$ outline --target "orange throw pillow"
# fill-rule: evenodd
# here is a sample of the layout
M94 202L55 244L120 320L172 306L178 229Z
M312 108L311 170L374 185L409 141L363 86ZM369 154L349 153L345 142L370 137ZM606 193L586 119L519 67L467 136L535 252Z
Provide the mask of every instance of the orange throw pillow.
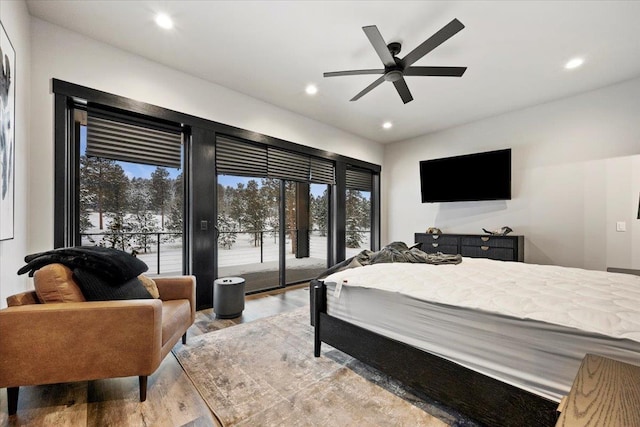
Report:
M76 302L82 302L86 300L81 290L74 280L72 270L62 264L57 263L53 263L42 267L35 272L34 277L34 282L35 290L39 299L43 303Z
M159 292L156 284L154 280L142 274L137 277L149 293L154 298L159 298Z

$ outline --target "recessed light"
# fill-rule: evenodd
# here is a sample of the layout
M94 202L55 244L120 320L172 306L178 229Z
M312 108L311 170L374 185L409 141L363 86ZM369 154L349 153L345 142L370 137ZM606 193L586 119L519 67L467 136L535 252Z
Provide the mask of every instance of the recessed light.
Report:
M160 14L157 14L155 20L156 24L162 28L166 29L170 29L173 28L173 22L171 18L167 15L162 13L158 13Z
M307 94L311 95L315 95L318 91L318 89L315 85L311 84L308 84L305 90Z
M565 69L574 69L579 67L584 64L584 59L582 58L577 57L570 60L565 64Z
M382 127L385 129L389 129L393 127L393 124L391 122L387 121L382 124Z

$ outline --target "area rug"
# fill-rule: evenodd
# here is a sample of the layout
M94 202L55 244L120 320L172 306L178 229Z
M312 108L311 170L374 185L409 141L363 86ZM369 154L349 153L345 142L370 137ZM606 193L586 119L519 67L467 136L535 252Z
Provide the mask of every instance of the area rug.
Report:
M320 358L313 357L313 329L309 323L309 307L303 307L290 312L190 338L188 345L174 348L174 354L209 407L225 426L427 426L471 426L475 424L455 413L414 395L400 384L345 354L325 344Z

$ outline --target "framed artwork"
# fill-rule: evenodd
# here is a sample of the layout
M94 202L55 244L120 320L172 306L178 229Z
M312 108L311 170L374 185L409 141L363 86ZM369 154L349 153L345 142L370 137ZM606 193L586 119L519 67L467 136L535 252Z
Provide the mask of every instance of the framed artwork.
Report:
M14 229L15 165L15 134L14 130L15 118L15 96L16 86L15 82L16 58L15 51L1 22L0 23L0 78L0 240L12 239L14 235Z

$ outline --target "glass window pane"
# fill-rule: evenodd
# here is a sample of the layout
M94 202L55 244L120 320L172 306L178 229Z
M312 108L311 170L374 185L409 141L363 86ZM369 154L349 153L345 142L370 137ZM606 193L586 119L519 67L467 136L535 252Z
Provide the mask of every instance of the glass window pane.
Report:
M224 175L218 175L217 199L218 209L217 227L218 231L218 277L241 277L245 279L245 292L253 292L279 286L279 190L280 180Z
M371 192L350 189L346 189L346 258L349 258L357 254L364 249L371 249Z
M167 274L183 274L183 209L184 203L182 169L147 165L86 156L86 126L80 126L80 133L79 228L82 245L96 245L116 248L134 254L149 266L148 275Z
M328 238L328 186L324 184L306 184L287 182L286 187L286 212L288 236L285 258L286 272L285 276L287 284L294 284L313 279L327 268Z

